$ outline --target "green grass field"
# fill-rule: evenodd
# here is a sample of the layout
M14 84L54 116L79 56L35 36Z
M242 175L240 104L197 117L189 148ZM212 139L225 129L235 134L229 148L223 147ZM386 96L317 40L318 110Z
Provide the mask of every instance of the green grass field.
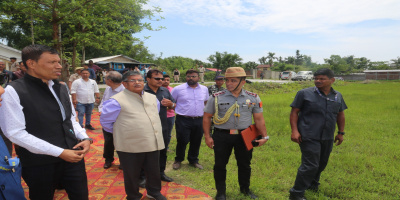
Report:
M348 107L345 112L346 120L346 133L344 142L339 146L334 146L328 165L321 177L320 193L306 192L306 199L364 199L400 199L399 189L400 185L400 125L399 121L400 113L400 82L394 81L392 82L376 82L369 84L365 84L358 82L347 83L339 82L335 83L334 88L342 93ZM252 164L251 188L260 199L287 199L289 190L293 185L300 162L300 152L298 144L291 142L290 137L291 132L289 122L290 104L293 100L297 90L313 85L307 82L290 84L282 86L272 86L264 87L260 85L250 86L259 93L263 102L265 120L270 140L263 146L254 150ZM205 192L214 198L216 193L213 176L213 167L214 161L213 150L209 149L203 141L200 152L200 163L204 166L205 170L199 170L189 166L186 160L180 170L172 170L172 165L175 155L176 140L174 131L169 150L167 175L171 176L177 183L189 186ZM232 154L230 162L227 167L228 172L227 179L227 199L247 199L240 194L237 179L237 173L236 160Z

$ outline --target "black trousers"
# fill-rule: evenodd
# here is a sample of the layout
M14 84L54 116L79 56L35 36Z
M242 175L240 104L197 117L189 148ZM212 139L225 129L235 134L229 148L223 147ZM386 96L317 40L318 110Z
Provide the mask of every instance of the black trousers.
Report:
M227 174L226 166L228 163L233 148L234 152L237 163L238 169L238 178L240 190L248 191L250 184L251 169L250 164L251 166L252 153L253 149L248 152L241 135L239 134L232 135L227 131L223 131L216 128L212 137L214 141L214 151L215 159L214 172L214 176L216 187L218 193L226 193L226 172Z
M140 153L129 153L125 152L117 151L123 170L125 189L127 196L127 200L140 200L142 197L142 195L139 191L139 178L142 167L145 171L147 181L146 182L146 189L148 194L156 198L156 199L163 195L160 194L161 188L161 180L159 170L159 151L148 152Z
M103 157L105 158L105 163L110 162L110 163L114 161L114 150L115 148L113 142L113 134L109 132L108 132L103 129L104 143Z
M167 128L163 128L162 133L163 133L163 137L165 148L161 150L160 151L159 161L160 169L160 174L164 174L164 172L166 167L167 157L167 151L169 142L168 139L168 130Z
M53 164L50 164L32 167L22 167L22 176L29 188L29 198L32 200L53 200L55 190L57 185L62 184L66 191L70 200L88 200L88 187L84 159L76 163L71 163L64 161Z
M301 144L299 145L301 150L302 155L301 160L301 166L299 167L294 186L290 189L290 193L296 196L300 196L304 195L305 190L312 188L318 188L321 173L327 165L329 158L333 145L333 140L303 140Z
M177 139L176 154L175 161L182 162L185 158L186 145L190 142L190 145L188 153L188 160L190 164L198 163L199 159L198 160L199 151L203 135L203 130L202 125L203 117L195 118L188 118L177 114L175 123L176 127L176 135Z

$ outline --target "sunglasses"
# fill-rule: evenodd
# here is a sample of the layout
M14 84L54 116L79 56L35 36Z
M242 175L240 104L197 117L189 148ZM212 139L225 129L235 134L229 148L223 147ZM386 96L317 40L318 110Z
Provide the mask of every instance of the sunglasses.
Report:
M163 78L154 78L153 76L154 79L158 81L163 80L165 79Z

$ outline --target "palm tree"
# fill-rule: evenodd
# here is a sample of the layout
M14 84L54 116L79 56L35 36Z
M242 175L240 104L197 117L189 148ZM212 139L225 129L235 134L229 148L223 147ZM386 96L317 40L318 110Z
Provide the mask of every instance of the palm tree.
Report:
M265 65L267 62L267 57L263 57L265 56L262 57L257 60L261 63L259 64Z
M268 63L270 66L271 68L273 64L273 60L278 58L274 57L275 53L269 52L268 53L268 57L267 55Z

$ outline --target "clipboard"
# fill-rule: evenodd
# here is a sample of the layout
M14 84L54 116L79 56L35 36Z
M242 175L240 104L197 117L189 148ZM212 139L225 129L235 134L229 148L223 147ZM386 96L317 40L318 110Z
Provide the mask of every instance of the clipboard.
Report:
M241 132L242 137L248 151L250 151L253 147L252 142L257 136L261 135L257 129L255 125L256 124L253 124L246 129L242 131Z

